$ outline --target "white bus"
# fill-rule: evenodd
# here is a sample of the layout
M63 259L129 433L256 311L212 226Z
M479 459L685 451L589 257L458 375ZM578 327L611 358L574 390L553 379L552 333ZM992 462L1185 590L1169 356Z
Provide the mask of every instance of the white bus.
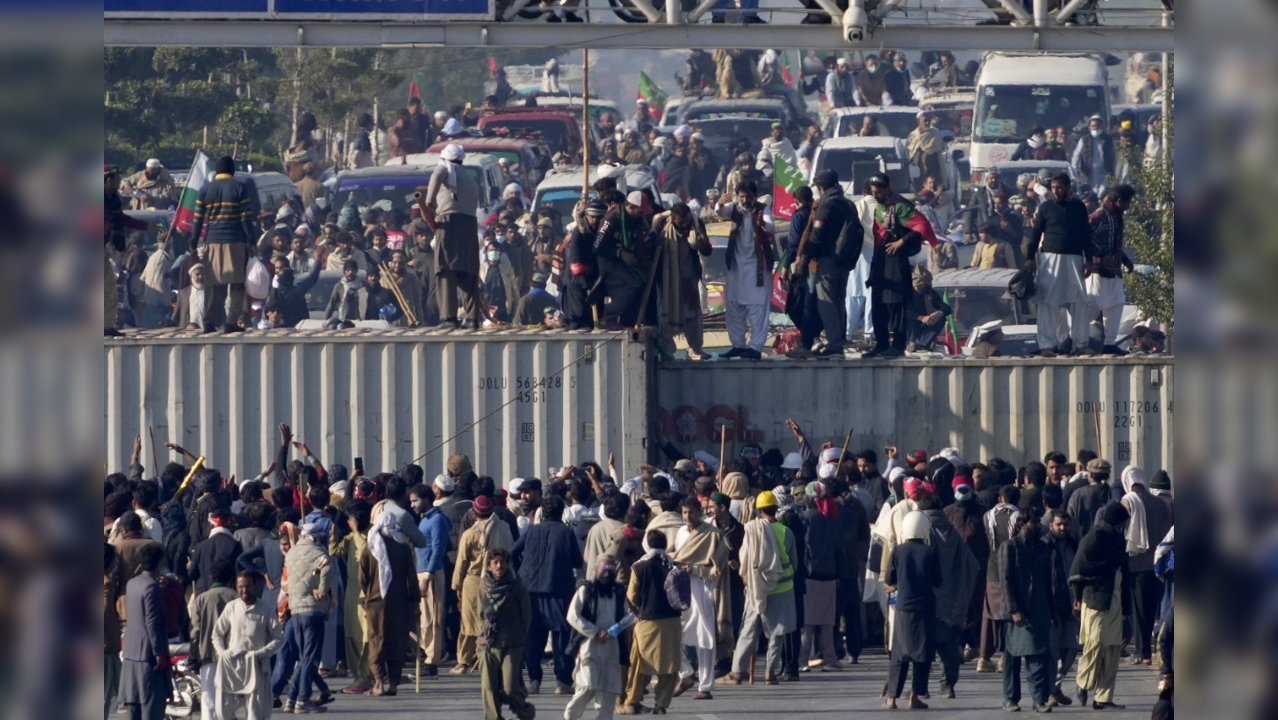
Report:
M1106 64L1102 57L1091 55L1050 55L996 52L987 54L983 59L977 79L976 103L970 157L973 183L980 183L984 170L991 165L1011 160L1018 145L1027 139L1034 128L1065 128L1067 135L1066 153L1071 153L1078 139L1087 129L1089 119L1096 114L1107 120L1110 116Z

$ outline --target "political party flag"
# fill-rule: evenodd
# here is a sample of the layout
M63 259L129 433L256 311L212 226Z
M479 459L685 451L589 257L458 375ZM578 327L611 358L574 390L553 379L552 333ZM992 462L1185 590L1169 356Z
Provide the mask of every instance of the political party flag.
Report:
M415 98L421 101L422 97L420 83L420 77L419 73L414 72L410 83L409 94L410 99Z
M193 231L195 210L200 190L207 182L211 164L211 159L202 151L198 151L180 196L172 227L183 233L189 233Z
M959 343L959 338L955 318L952 313L947 320L945 341L950 355L961 355L962 353ZM943 298L945 303L953 307L948 289L944 294Z
M646 73L641 71L639 78L638 93L638 98L647 102L649 106L649 111L652 116L659 120L663 117L664 108L669 97Z
M797 206L793 195L797 190L805 185L803 175L798 167L789 163L783 157L774 157L774 177L773 212L775 217L787 220L791 219Z
M780 59L782 78L785 84L792 88L798 88L802 73L800 64L792 62L788 52L783 52Z

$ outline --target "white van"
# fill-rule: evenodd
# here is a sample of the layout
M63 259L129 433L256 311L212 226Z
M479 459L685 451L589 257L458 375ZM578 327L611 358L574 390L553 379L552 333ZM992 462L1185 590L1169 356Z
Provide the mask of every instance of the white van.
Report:
M984 170L992 164L1006 162L1034 128L1065 128L1068 133L1066 151L1071 152L1081 133L1086 132L1089 120L1094 114L1106 119L1110 117L1110 104L1107 86L1107 68L1103 57L1083 54L1057 55L994 52L984 56L977 78L977 93L970 157L973 183L980 184Z

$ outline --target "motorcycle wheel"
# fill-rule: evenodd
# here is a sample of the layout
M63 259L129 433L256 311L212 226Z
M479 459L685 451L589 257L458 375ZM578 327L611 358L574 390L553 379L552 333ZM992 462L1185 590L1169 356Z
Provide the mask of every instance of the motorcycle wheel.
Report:
M173 697L166 704L165 717L178 719L196 717L200 714L201 689L197 679L187 676L177 678L174 682L172 693Z

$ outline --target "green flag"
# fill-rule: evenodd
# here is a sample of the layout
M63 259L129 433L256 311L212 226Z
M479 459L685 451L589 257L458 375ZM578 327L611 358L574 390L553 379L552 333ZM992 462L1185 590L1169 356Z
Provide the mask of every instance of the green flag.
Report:
M638 98L647 102L649 106L649 112L655 119L662 120L664 109L669 96L642 70L639 77Z
M774 177L773 212L776 217L782 219L791 219L797 206L793 195L797 190L805 185L803 174L798 167L789 163L783 157L774 157Z

